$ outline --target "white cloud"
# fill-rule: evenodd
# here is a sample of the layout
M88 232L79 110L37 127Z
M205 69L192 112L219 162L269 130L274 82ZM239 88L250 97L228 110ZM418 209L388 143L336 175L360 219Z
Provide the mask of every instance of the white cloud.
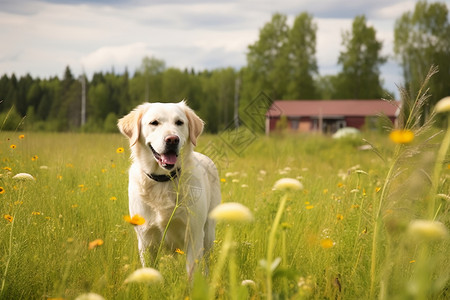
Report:
M128 66L133 66L135 69L139 64L144 56L151 56L151 53L145 43L141 42L117 46L108 46L102 47L80 58L80 63L86 71L87 73L91 73L107 69L109 70L113 67L123 71Z

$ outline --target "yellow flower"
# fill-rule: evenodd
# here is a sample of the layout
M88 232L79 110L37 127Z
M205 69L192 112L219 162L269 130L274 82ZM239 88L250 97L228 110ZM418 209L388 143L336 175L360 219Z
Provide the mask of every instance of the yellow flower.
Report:
M177 249L176 247L175 252L182 255L186 253L185 252L178 248Z
M337 220L340 220L338 221L343 220L344 216L341 214L337 214Z
M397 144L407 144L412 142L414 138L414 133L410 130L393 130L390 134L389 136L390 140Z
M19 135L19 139L21 139L21 140L25 138L25 136L26 135L23 134Z
M104 241L101 239L96 239L93 241L89 242L88 249L90 250L95 249L95 248L104 244Z
M283 191L288 190L302 190L303 188L303 184L302 186L301 182L296 179L290 178L282 178L275 182L274 186L273 187L274 190L279 190Z
M320 241L320 244L322 248L327 249L332 248L334 246L334 242L329 238L325 238Z
M161 274L158 270L151 268L142 268L135 271L127 277L124 283L136 282L137 283L149 283L147 284L156 283L161 283L163 282L163 278Z
M417 261L415 260L410 260L409 263L415 263Z
M4 170L8 171L12 171L13 170L9 167L3 167Z
M223 184L224 182L225 184L226 180L225 178L221 178L220 180Z
M4 194L5 193L5 189L2 187L0 187L0 194Z
M12 223L14 218L12 218L14 217L8 214L6 214L5 216L4 214L4 219L11 223Z
M36 156L35 154L31 159L32 161L36 161L38 158L37 154Z
M41 213L39 212L34 211L33 210L32 215L41 215Z
M143 225L145 223L145 219L141 216L138 214L136 214L132 217L131 217L128 215L127 215L123 217L125 221L133 225Z
M312 205L307 205L305 208L308 210L312 209L313 208L315 207Z
M113 201L117 200L117 197L113 196L108 199L112 201Z
M120 153L118 154L124 153L124 148L122 147L120 147L116 149L116 153Z
M438 113L450 112L450 96L448 96L442 99L437 103L435 107L435 111Z
M16 149L16 145L15 144L11 144L10 147L12 149Z
M253 220L253 216L250 210L245 206L239 203L233 202L229 202L221 204L216 207L210 212L209 217L218 221L235 222L249 222Z

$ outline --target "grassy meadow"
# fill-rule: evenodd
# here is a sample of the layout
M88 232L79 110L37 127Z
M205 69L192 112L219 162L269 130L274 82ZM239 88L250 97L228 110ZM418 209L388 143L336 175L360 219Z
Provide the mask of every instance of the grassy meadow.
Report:
M130 162L127 140L118 134L69 134L0 132L0 299L74 299L84 293L95 293L107 299L206 299L211 298L228 299L445 299L449 297L449 240L448 236L450 171L448 162L436 169L435 160L443 135L427 133L418 136L409 144L395 144L385 135L374 133L362 134L376 150L361 150L360 146L368 144L360 139L335 140L328 136L305 135L285 135L274 137L256 137L236 153L218 136L201 136L197 150L208 152L219 167L223 202L239 202L249 208L253 215L253 222L239 224L222 222L217 226L215 247L211 257L209 276L203 276L198 272L191 283L187 279L184 253L162 253L155 268L161 272L165 282L157 284L123 283L133 271L141 268L134 228L122 218L128 214L127 172ZM272 190L276 180L287 177L297 179L304 185L302 190L286 193ZM410 228L411 221L419 219L440 221L415 231ZM23 172L31 174L36 180L17 179L12 176ZM280 210L280 200L287 194L285 206ZM269 237L275 225L274 242L270 244ZM273 259L266 260L269 247L273 252ZM228 233L233 243L224 241ZM446 227L433 227L437 223Z

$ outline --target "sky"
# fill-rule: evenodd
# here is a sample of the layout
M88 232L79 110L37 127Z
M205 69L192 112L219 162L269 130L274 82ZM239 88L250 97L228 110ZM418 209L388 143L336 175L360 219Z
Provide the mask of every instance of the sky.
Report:
M311 13L318 27L316 55L320 75L338 74L340 68L337 62L340 51L344 50L342 44L342 33L350 30L354 17L365 14L369 25L375 28L378 40L383 42L382 54L388 56L388 61L381 69L381 76L386 89L396 92L396 85L403 85L401 69L393 53L393 34L395 21L405 12L414 10L416 1L404 0L269 0L262 1L250 0L221 0L217 1L195 0L57 0L0 0L0 74L22 76L28 73L34 77L47 78L53 76L62 77L67 65L76 77L84 72L90 77L95 72L113 70L117 73L123 73L126 67L132 75L146 56L164 60L167 67L188 68L198 71L229 67L240 68L246 65L248 46L258 40L260 30L271 18L277 12L287 15L289 25L293 25L294 17L303 12ZM446 3L450 8L450 0L440 0Z

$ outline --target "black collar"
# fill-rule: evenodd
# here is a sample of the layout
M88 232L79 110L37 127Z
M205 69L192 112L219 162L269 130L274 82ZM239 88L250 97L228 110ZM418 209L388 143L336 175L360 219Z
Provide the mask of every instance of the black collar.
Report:
M145 173L149 178L157 182L166 182L176 178L177 177L179 172L180 172L180 168L178 168L167 175L165 174L159 175L161 174L151 174Z

